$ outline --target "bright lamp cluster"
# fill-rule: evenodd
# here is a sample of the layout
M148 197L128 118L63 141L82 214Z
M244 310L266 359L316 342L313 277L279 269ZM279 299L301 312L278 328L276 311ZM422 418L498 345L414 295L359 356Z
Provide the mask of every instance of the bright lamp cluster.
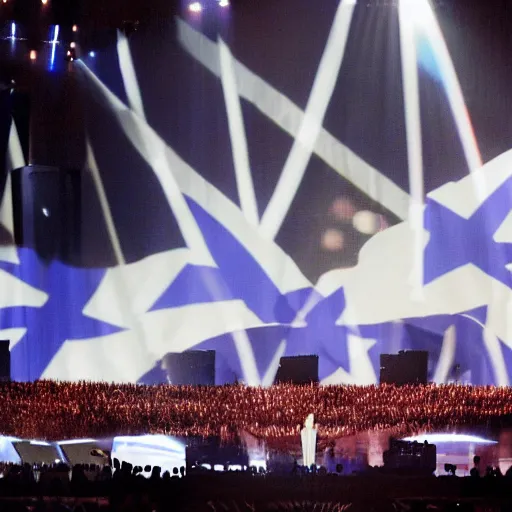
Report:
M191 13L195 13L197 14L202 12L205 6L202 2L198 1L196 1L189 3L188 8L188 9ZM230 1L228 0L216 0L217 5L222 8L226 8L230 6Z

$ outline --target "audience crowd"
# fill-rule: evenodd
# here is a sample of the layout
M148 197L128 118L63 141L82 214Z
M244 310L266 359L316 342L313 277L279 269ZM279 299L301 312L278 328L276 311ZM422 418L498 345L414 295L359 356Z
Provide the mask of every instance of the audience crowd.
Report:
M397 511L401 502L410 510L407 504L416 501L415 510L441 510L474 511L476 504L509 503L511 475L487 475L483 477L458 478L454 477L399 477L391 475L369 473L345 478L325 472L302 472L283 475L266 474L254 471L240 471L221 473L202 469L181 471L177 468L171 473L161 474L160 468L136 467L126 463L120 465L114 459L114 469L107 466L101 468L81 465L70 468L60 464L53 467L41 467L6 465L0 466L0 511L105 512L117 511L150 512L170 511L179 512L237 512L304 511L343 512L348 509L352 511Z
M0 384L0 401L2 408L0 419L0 433L23 438L57 440L73 438L151 433L179 436L224 437L243 430L265 440L284 439L298 434L307 415L314 413L319 439L328 440L369 430L385 430L394 435L404 435L416 432L458 426L502 426L512 422L512 388L479 387L459 385L393 386L317 386L280 385L267 388L257 388L238 385L211 387L123 385L103 383L38 381L33 383L8 382Z

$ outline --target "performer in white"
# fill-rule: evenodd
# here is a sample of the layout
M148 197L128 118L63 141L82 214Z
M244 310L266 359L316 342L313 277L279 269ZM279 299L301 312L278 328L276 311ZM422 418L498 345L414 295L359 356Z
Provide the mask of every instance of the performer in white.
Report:
M305 421L304 426L301 432L301 436L303 456L303 465L309 468L311 465L316 463L316 445L317 431L314 424L314 414L309 414Z

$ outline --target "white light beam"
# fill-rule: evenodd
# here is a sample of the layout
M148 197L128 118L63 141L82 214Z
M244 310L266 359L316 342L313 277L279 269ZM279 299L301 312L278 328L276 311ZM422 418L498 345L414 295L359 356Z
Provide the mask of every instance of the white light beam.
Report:
M456 326L452 325L444 333L441 351L436 367L435 373L432 381L437 384L446 384L453 366L457 342L461 342L461 340L457 340Z
M145 119L145 115L143 102L130 49L128 40L124 34L120 31L117 32L117 48L119 64L125 90L130 108L139 116L143 119Z
M88 137L87 136L86 144L87 166L91 173L98 197L109 236L114 252L117 261L120 266L126 266L126 261L122 249L119 237L117 233L113 218L106 193L99 171L93 150Z
M413 20L411 18L411 9L410 0L402 0L399 5L399 16L400 38L404 106L408 163L409 183L411 199L410 204L409 222L414 240L414 261L411 278L411 283L413 287L413 298L418 300L422 299L423 279L424 239L423 214L424 188L422 138L417 51Z
M270 238L274 239L282 225L300 185L323 126L324 118L334 90L342 64L354 10L354 4L341 1L338 7L330 33L319 66L305 112L299 129L277 185L261 220L261 231Z
M14 224L12 194L12 183L10 171L19 168L24 167L26 164L21 145L16 125L14 119L11 119L11 123L8 142L8 162L7 173L3 196L0 200L0 222L12 237L14 237ZM19 259L15 245L4 246L0 247L0 261L7 261L12 263L19 264Z
M250 167L248 150L243 117L237 88L236 77L233 65L233 57L229 48L222 40L218 41L221 71L221 78L226 106L233 159L239 198L242 211L249 222L256 227L259 223L259 218L256 197Z

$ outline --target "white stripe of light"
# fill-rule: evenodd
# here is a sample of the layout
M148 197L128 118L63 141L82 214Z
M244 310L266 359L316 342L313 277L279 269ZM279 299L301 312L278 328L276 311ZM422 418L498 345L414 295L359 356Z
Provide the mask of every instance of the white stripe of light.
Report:
M432 381L437 384L443 384L447 382L452 368L453 366L457 340L457 334L455 325L452 325L445 331L443 339L441 351L436 367L435 373Z
M409 223L411 227L414 241L414 259L411 277L411 282L413 289L413 299L422 299L423 277L424 243L423 213L424 187L421 120L417 52L413 18L417 7L416 3L409 0L402 0L399 5L399 16L400 38L402 73L408 164L409 184L411 199L410 204Z
M11 124L8 143L8 152L10 168L15 169L20 168L26 165L26 162L24 157L22 148L17 128L14 119L12 119Z
M127 264L122 250L120 240L115 225L105 190L99 171L93 150L92 149L89 138L87 136L86 145L87 165L93 179L103 216L118 265L123 266Z
M246 135L243 117L233 64L233 55L223 40L218 41L221 70L221 78L226 106L236 180L241 208L248 221L256 227L259 223L259 218L256 197L251 173Z
M236 351L240 362L245 384L249 386L259 386L261 383L253 350L248 336L246 330L240 330L232 333Z
M314 150L315 154L339 174L400 219L407 219L409 206L409 195L387 177L372 167L325 130L321 129ZM248 101L278 126L294 138L298 135L304 113L296 104L238 61L234 61L239 95ZM178 39L185 50L215 76L220 77L220 66L216 44L177 17Z
M341 2L339 4L324 51L322 56L305 112L297 134L276 187L261 220L261 231L272 240L277 235L283 223L300 186L323 125L325 115L333 94L344 57L348 36L355 7L353 3Z
M93 443L97 443L98 441L94 439L90 438L91 439L84 438L80 438L82 439L74 439L70 440L58 441L57 444L61 446L67 445L84 444Z
M470 173L474 173L474 184L475 194L482 202L488 194L486 180L479 174L475 173L483 164L475 134L459 81L445 41L437 20L428 0L418 0L413 7L417 14L416 19L416 29L427 37L435 57L439 65L448 100L468 167Z
M491 361L496 380L498 386L509 386L509 381L508 372L503 355L500 341L491 329L474 317L468 314L461 315L471 320L481 327L484 344Z
M128 40L124 34L120 31L117 32L117 48L119 64L125 90L130 108L138 115L145 120L145 115L143 103L134 65L130 49Z
M281 358L285 355L287 343L286 340L283 339L280 343L266 371L261 384L264 387L270 387L274 383L280 364Z
M423 4L420 10L426 14L421 22L421 28L425 31L436 57L439 61L443 78L446 80L448 99L457 127L462 144L467 163L471 172L478 170L482 165L482 160L476 140L472 125L467 113L467 109L460 84L452 60L442 33L428 0L419 0L418 4Z
M14 237L14 223L13 210L12 187L12 181L10 171L16 169L23 167L26 165L16 125L14 119L11 119L11 123L8 141L8 172L4 188L4 194L0 201L0 222L12 237ZM11 263L19 264L19 259L16 248L14 245L0 247L0 261L7 261Z

